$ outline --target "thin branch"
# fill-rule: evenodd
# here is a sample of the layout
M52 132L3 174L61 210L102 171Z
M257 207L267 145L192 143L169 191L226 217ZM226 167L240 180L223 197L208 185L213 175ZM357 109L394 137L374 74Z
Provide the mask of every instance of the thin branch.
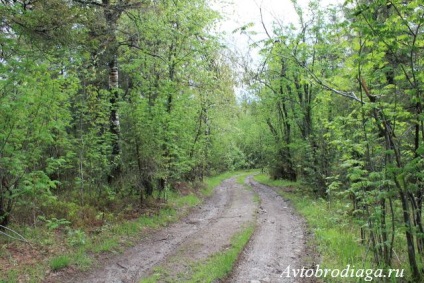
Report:
M18 240L26 243L30 245L31 246L30 242L23 237L22 235L11 229L7 227L0 225L0 228L9 231L18 236L18 237L13 236L1 231L0 232L1 235L4 235L12 239Z
M305 69L316 83L325 89L333 92L344 97L348 98L361 103L364 104L366 103L356 96L356 94L352 91L348 91L350 92L338 90L330 86L319 78L317 76L315 73L303 64L294 56L293 57L294 59L301 68Z
M390 3L392 7L394 7L395 10L398 15L401 19L402 20L401 22L407 27L409 31L412 35L416 35L408 23L408 22L403 16L401 12L397 6L391 1L387 3Z
M122 42L118 44L121 46L126 46L132 48L138 49L139 50L145 54L159 59L165 63L168 63L168 61L161 56L147 51L144 49L132 43L126 42Z
M269 39L272 39L272 37L271 37L269 32L268 31L266 26L264 22L262 8L262 6L260 7L259 8L261 20L261 23Z

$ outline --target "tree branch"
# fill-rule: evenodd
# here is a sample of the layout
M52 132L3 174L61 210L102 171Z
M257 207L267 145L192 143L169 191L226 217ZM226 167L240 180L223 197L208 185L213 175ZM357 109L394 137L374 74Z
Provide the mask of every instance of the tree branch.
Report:
M344 97L348 98L361 103L365 105L365 102L356 96L356 94L352 91L349 92L345 91L338 90L330 86L319 78L317 76L314 72L307 67L294 56L292 56L299 66L307 71L308 73L316 83L325 89L333 92Z
M18 236L18 237L13 236L1 231L0 230L0 234L10 238L13 239L21 241L26 243L30 245L31 246L30 242L23 237L22 235L11 229L7 227L0 225L0 229L3 229L8 231Z
M266 26L264 22L263 16L262 7L259 7L260 15L261 19L261 23L269 39L272 39L272 37L271 37L269 32L268 31Z
M159 55L149 52L142 48L132 43L128 42L120 42L119 45L122 46L126 46L132 48L138 49L139 50L145 54L150 56L153 57L157 58L166 63L168 63L168 61L166 59Z

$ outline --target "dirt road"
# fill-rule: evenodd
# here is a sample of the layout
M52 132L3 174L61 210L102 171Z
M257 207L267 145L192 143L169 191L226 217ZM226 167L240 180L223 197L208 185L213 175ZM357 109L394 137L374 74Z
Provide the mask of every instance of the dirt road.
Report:
M167 271L166 282L181 282L181 277L176 278L180 274L184 274L192 262L203 260L215 253L225 250L230 244L232 236L248 225L256 224L256 230L244 251L228 282L296 282L289 278L285 278L280 276L285 268L289 265L293 268L300 266L304 247L304 227L302 220L289 205L270 188L254 182L250 176L247 180L248 186L239 184L232 178L225 181L215 189L214 194L182 221L177 222L150 235L135 246L122 254L112 258L103 263L101 268L66 280L61 277L61 282L91 282L124 283L137 282L153 273L153 268L158 266ZM255 193L259 196L261 202L255 201Z

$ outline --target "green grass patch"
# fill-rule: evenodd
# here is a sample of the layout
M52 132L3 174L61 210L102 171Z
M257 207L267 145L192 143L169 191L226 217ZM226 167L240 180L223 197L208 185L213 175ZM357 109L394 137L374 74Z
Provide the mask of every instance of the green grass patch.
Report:
M239 255L249 240L252 235L254 231L254 226L252 225L233 236L231 243L231 247L226 251L212 256L204 263L197 264L193 268L194 272L191 278L186 282L216 282L217 280L224 279L232 270L237 259L238 259Z
M149 277L141 280L140 283L169 282L185 282L189 283L202 282L216 282L227 277L232 270L237 259L238 259L239 255L251 237L254 231L254 226L251 225L233 236L231 240L231 245L227 250L215 254L211 256L206 260L202 262L192 263L188 271L183 274L177 274L178 281L171 279L169 274L170 272L161 267L156 268L153 274Z
M105 238L99 239L99 240L91 249L91 251L95 253L108 252L116 251L116 250L119 246L119 237L117 236L113 236L111 237Z
M281 188L279 192L284 198L290 200L300 214L304 216L307 221L308 225L315 235L315 242L308 244L317 245L321 258L320 268L343 269L349 264L351 267L360 268L375 268L372 263L370 258L371 254L364 246L360 244L359 225L355 223L351 217L345 213L346 209L346 203L338 200L332 200L331 205L325 200L304 192L307 191L298 183L281 180L270 180L268 176L264 174L255 176L255 180L261 183L271 186ZM324 282L340 282L340 278L331 278L327 277ZM343 282L357 282L358 278L343 278Z
M49 265L52 271L57 271L64 268L69 266L71 262L71 260L69 256L65 255L59 255L61 256L54 257L50 259Z
M198 205L201 201L200 198L193 194L189 194L189 195L176 198L174 201L174 203L176 206L178 208L186 206L191 207Z
M253 201L258 204L262 201L261 200L258 194L256 192L253 197Z
M79 269L83 271L88 270L91 266L93 262L93 259L89 256L87 254L85 250L80 250L78 251L72 255L72 264L76 266Z

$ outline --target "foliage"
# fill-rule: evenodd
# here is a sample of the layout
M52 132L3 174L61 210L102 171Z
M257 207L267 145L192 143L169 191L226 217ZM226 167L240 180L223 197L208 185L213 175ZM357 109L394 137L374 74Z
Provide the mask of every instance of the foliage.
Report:
M107 227L113 218L142 209L155 196L172 201L180 183L201 181L207 176L231 170L267 167L273 178L300 181L317 195L329 201L344 201L358 224L361 241L372 253L375 266L389 267L395 264L395 248L408 263L412 280L422 281L424 260L423 187L424 118L423 113L423 5L419 0L401 1L346 1L342 7L333 6L324 10L314 0L305 8L292 1L299 19L297 24L285 25L277 22L267 33L268 38L258 43L263 61L258 72L248 71L242 81L250 84L246 97L236 97L234 89L237 82L234 63L213 28L220 16L205 0L151 1L132 0L102 1L73 0L19 1L2 0L0 8L0 204L0 227L15 225L37 226L42 219L48 230L68 231L69 245L86 246L85 226ZM110 250L116 246L112 238L110 242L94 243L93 249ZM190 194L175 205L194 204L199 200Z
M50 230L54 230L60 228L61 226L65 226L71 224L70 222L65 219L59 219L55 218L49 219L44 218L46 217L40 216L38 218L43 221L46 222L46 227Z
M273 150L275 158L269 164L271 176L294 181L298 178L331 203L342 201L346 202L346 209L340 209L341 214L351 210L358 227L361 243L372 252L374 265L388 267L395 265L395 250L400 248L409 265L411 280L419 282L422 278L423 255L422 195L422 148L423 138L422 93L423 77L420 71L422 67L422 49L418 48L423 42L423 7L419 1L348 1L341 7L332 7L325 14L314 1L306 9L302 9L293 1L299 17L299 24L290 26L278 25L263 46L264 71L256 76L254 88L258 96L262 119L269 127L268 136L274 137L265 145Z
M244 166L246 161L242 152L235 154L231 139L223 143L221 129L236 107L230 63L221 56L222 50L218 38L210 32L219 15L202 0L190 1L126 1L104 2L48 0L44 3L6 2L1 8L2 39L0 65L1 72L0 87L0 150L0 224L6 226L13 215L13 211L29 205L34 223L39 214L52 212L55 205L70 208L71 215L76 207L94 206L103 211L111 209L118 200L133 195L139 195L140 204L155 191L172 188L176 182L200 180L212 172L219 172ZM57 215L53 213L45 219L55 219ZM229 160L222 165L221 159ZM59 21L58 14L64 14Z

